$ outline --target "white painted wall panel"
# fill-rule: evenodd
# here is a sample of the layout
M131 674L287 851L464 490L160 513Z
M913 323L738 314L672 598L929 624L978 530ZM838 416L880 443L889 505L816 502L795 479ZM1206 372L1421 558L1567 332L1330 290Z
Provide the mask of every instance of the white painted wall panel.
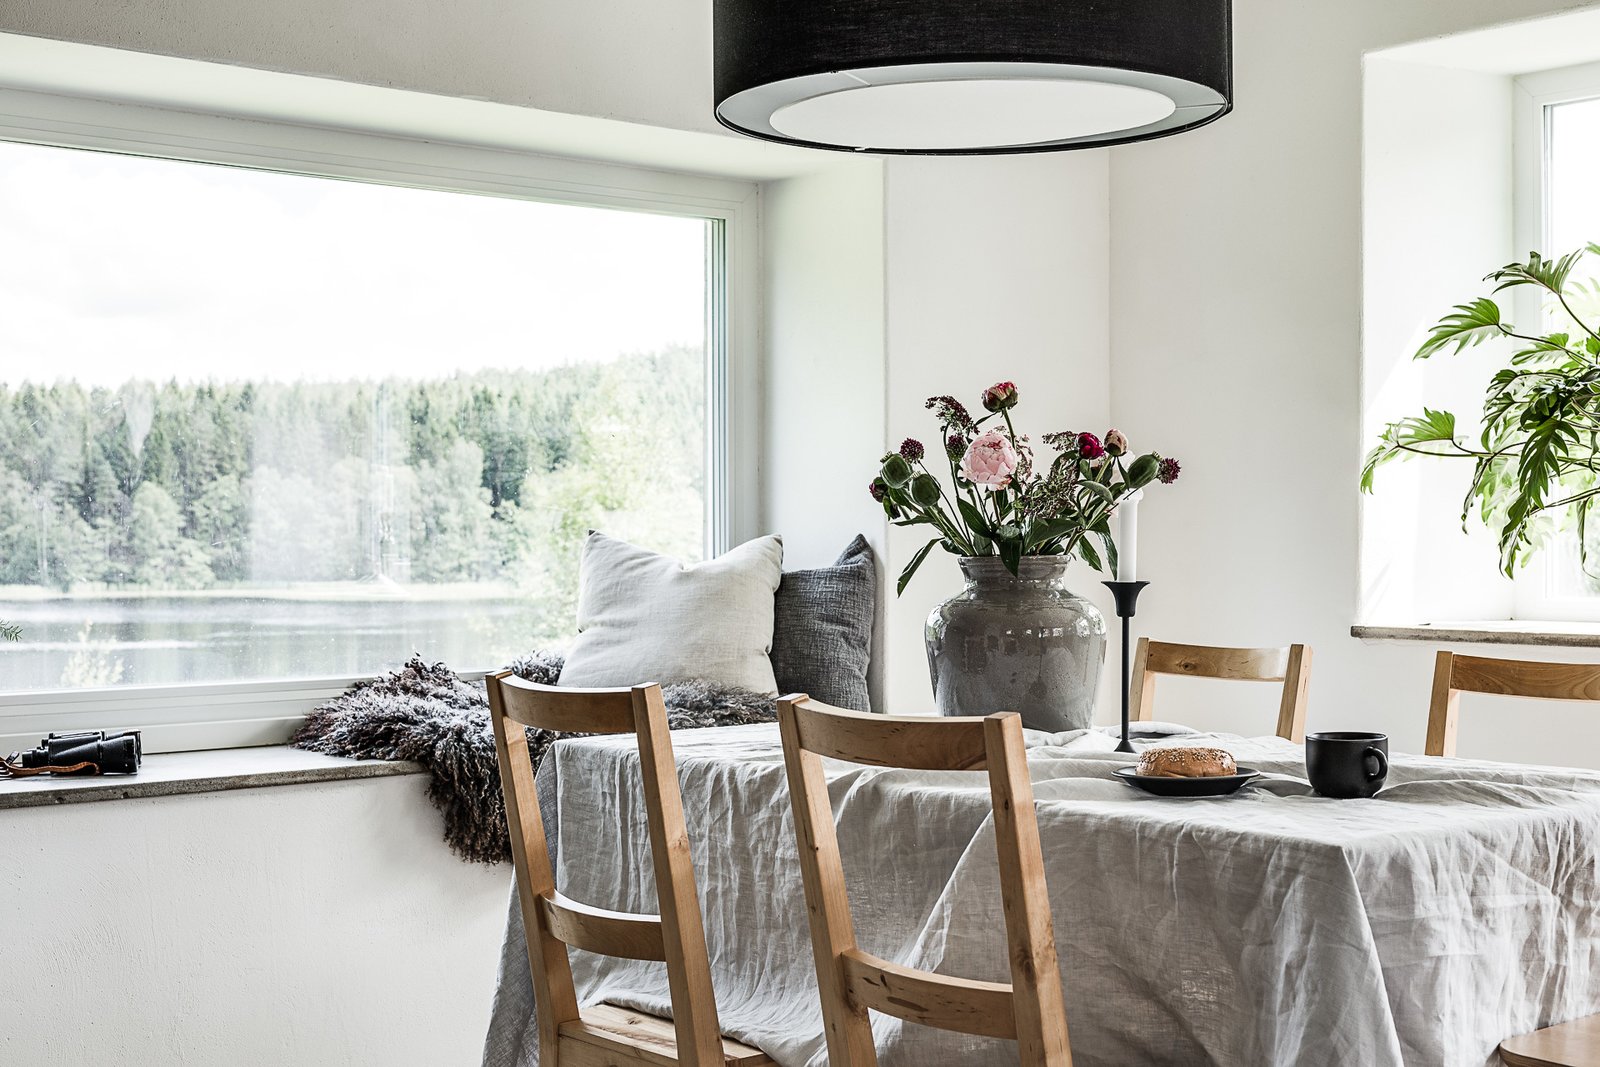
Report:
M448 853L421 775L145 799L96 802L0 811L0 908L8 948L0 976L0 1055L9 1062L55 1067L79 1064L281 1067L286 1064L464 1064L477 1062L488 1014L511 882L511 867L470 866Z

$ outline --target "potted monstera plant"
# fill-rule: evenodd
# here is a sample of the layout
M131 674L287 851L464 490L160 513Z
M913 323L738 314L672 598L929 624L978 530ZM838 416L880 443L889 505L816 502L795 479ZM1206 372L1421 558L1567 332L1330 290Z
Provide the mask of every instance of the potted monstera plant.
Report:
M1510 342L1508 363L1492 375L1486 386L1480 433L1470 439L1459 433L1453 412L1423 408L1421 414L1389 424L1367 456L1361 476L1362 491L1372 491L1377 468L1394 459L1421 456L1471 463L1473 471L1460 514L1464 525L1475 509L1484 523L1498 532L1501 568L1508 576L1558 529L1575 523L1580 545L1600 491L1600 319L1600 290L1575 275L1586 255L1600 255L1600 245L1592 244L1554 260L1533 252L1526 262L1508 264L1485 277L1494 287L1492 294L1455 307L1434 326L1414 358L1425 359L1493 341ZM1553 315L1550 332L1517 328L1492 295L1528 287L1537 291ZM1582 549L1585 569L1589 570L1587 548Z

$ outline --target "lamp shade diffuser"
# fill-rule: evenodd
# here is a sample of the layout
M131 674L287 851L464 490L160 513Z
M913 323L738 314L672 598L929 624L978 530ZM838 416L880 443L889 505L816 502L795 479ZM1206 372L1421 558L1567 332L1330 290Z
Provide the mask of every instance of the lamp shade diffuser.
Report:
M1130 142L1178 133L1210 122L1231 110L1231 0L714 0L716 117L723 125L754 137L817 148L897 154L997 154L1074 149Z

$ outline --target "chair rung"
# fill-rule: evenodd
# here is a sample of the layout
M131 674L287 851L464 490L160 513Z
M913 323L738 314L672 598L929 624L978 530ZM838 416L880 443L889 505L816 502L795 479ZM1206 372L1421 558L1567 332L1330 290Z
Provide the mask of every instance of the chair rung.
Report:
M593 1062L622 1063L641 1067L677 1067L679 1061L674 1023L670 1020L606 1004L583 1008L580 1019L560 1024L559 1031L563 1042L561 1063L570 1061L580 1066ZM774 1067L773 1061L758 1049L724 1036L722 1043L724 1067ZM602 1052L603 1061L581 1054L571 1055L577 1042Z
M839 958L846 993L862 1006L912 1022L941 1029L995 1038L1016 1039L1012 985L943 976L907 968L856 950L846 950Z
M547 926L554 937L567 945L609 956L639 960L664 961L666 957L661 923L658 916L626 913L597 908L569 899L557 893L552 897L540 897L540 904Z

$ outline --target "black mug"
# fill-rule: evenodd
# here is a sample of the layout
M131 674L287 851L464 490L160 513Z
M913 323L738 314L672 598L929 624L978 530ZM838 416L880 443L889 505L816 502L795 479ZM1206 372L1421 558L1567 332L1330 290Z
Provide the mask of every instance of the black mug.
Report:
M1367 798L1376 794L1383 786L1389 769L1387 734L1368 732L1325 732L1306 735L1306 764L1310 783L1319 795L1340 799Z

